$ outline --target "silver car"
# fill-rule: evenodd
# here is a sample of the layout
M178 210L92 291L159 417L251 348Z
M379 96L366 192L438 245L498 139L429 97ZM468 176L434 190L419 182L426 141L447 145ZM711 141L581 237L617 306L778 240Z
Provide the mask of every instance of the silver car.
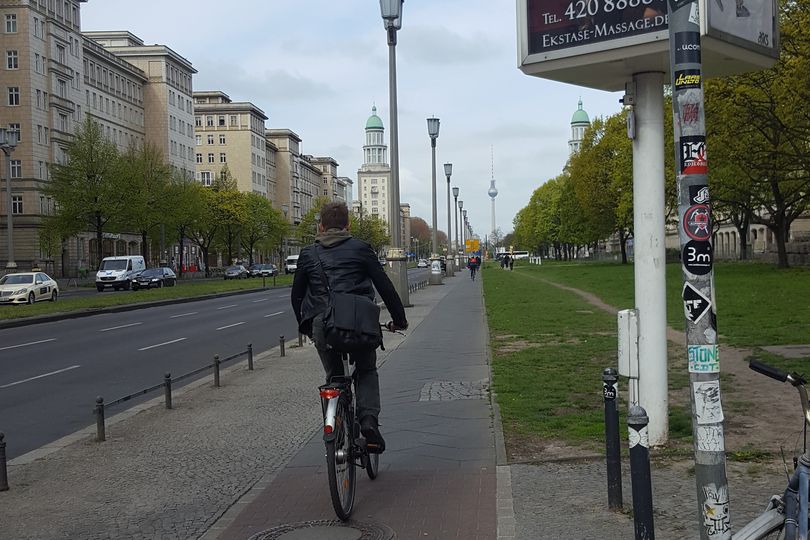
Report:
M32 304L37 301L44 300L56 301L59 294L58 284L49 276L42 272L8 273L0 279L0 304Z

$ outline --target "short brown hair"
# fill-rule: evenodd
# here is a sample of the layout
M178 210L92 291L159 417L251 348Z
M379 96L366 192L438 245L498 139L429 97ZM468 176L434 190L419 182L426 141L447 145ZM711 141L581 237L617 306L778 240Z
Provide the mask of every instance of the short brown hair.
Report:
M320 212L321 218L321 224L325 230L332 229L347 229L349 222L349 218L347 205L343 202L328 202L323 205Z

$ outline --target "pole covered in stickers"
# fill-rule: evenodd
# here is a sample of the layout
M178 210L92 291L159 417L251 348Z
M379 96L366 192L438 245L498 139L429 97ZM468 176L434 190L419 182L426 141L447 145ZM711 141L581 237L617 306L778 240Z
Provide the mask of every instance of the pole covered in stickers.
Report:
M723 413L721 403L715 298L713 290L713 260L711 198L709 189L701 55L700 22L697 0L669 0L670 63L672 75L672 99L674 120L680 244L683 280L682 297L685 317L695 459L695 470L700 538L704 540L731 539L731 529L723 429Z

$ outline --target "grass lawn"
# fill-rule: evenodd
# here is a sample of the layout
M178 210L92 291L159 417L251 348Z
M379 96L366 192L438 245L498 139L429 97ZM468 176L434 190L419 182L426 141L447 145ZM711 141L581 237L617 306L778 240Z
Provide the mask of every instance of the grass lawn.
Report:
M0 320L20 318L32 316L96 309L115 306L181 298L194 297L239 290L261 289L263 281L257 277L245 280L199 280L179 281L176 286L112 294L106 293L95 293L89 296L62 297L55 303L45 301L30 305L8 305L0 306ZM285 286L292 284L292 275L281 275L276 277L276 286ZM266 283L268 288L273 286L273 278L267 278Z

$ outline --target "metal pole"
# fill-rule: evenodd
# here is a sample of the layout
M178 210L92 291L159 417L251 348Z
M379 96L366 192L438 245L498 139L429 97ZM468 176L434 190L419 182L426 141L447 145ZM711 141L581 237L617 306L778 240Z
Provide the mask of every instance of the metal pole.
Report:
M605 436L608 497L608 505L610 510L621 510L623 505L622 496L621 462L620 449L618 402L617 398L618 390L617 383L618 379L617 372L614 368L608 368L603 371L603 389L605 417Z
M459 229L458 218L458 200L457 196L454 196L455 216L455 251L453 255L456 260L458 258L459 242L459 234L458 227Z
M668 2L673 116L675 129L676 173L683 284L682 293L686 323L688 366L690 380L699 530L701 539L731 539L731 528L723 426L724 419L721 402L716 314L713 282L711 232L712 228L705 139L705 124L702 76L700 28L697 19L698 1Z
M214 387L220 387L220 360L218 355L215 355L213 364L214 374L213 372L214 378Z
M437 197L436 164L436 138L431 138L432 162L432 223L431 246L432 252L431 257L438 255L437 225Z
M303 334L299 332L298 335L298 346L301 347L303 346Z
M248 370L254 370L253 355L253 349L252 344L248 344L247 347L247 356Z
M404 306L410 306L408 289L407 264L402 246L400 208L399 163L398 146L398 121L397 98L396 57L397 29L391 25L387 30L389 50L389 103L391 131L390 135L391 153L391 186L390 191L391 201L389 207L389 228L391 235L391 248L387 257L391 264L391 280Z
M652 495L651 479L649 459L648 417L644 409L638 405L630 406L628 417L629 450L630 458L635 537L636 540L654 540L654 529Z
M97 432L96 441L101 442L106 440L105 425L104 399L99 395L96 399L96 405L94 411L95 411Z
M164 376L165 398L165 409L172 409L172 386L171 375L168 371Z
M13 245L13 216L11 180L11 154L10 147L1 147L6 158L6 177L7 199L7 236L8 246L7 250L8 254L8 259L6 265L8 269L17 268L17 265L15 261Z
M6 448L6 444L4 440L4 433L0 431L0 491L5 491L9 490L7 467Z
M285 356L285 340L283 335L282 334L279 338L280 352L280 356L283 357Z
M451 176L447 175L447 250L446 261L448 277L454 277L454 272L452 260L452 251L451 247L452 243L451 208L450 210L451 202L451 188L450 184Z

